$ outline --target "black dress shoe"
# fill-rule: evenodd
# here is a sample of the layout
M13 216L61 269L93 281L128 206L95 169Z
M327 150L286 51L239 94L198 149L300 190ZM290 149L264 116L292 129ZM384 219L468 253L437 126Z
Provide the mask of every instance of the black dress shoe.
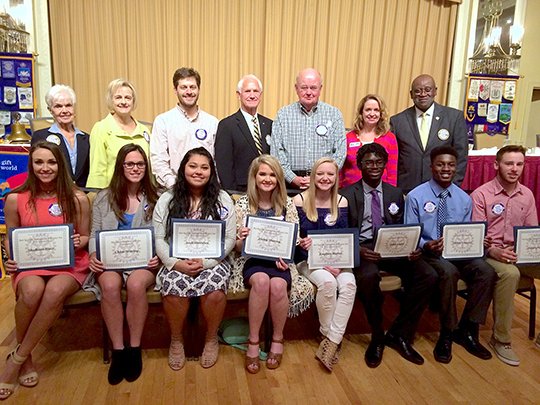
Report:
M465 329L458 328L454 331L453 336L453 340L458 344L464 347L468 352L477 357L484 360L492 359L492 353L481 344L476 336L469 331Z
M365 361L368 367L375 368L379 366L382 360L384 348L384 340L372 340L369 345L366 351L365 356Z
M436 361L442 363L447 364L451 361L452 357L452 341L451 336L447 335L441 335L438 340L434 349L433 353Z
M424 359L405 339L400 336L394 335L390 333L387 333L385 339L385 344L390 347L397 351L403 358L415 364L420 365L424 364Z

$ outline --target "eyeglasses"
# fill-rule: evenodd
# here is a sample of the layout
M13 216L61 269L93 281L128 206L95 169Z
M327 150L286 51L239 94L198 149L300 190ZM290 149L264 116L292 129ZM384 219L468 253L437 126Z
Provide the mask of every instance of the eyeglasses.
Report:
M133 169L135 166L139 169L143 169L146 167L146 163L141 161L142 162L124 162L123 164L124 168L128 169L129 170Z
M427 94L431 94L432 93L434 89L430 87L426 87L422 88L417 88L413 90L413 94L417 96L421 95L423 93Z
M360 162L364 165L364 166L369 168L378 167L382 167L384 166L386 162L382 160L364 160Z

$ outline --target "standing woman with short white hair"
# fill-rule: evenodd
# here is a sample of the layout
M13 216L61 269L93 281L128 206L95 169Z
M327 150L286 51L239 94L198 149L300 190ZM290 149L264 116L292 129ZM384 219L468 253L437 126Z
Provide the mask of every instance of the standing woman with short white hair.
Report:
M135 108L137 98L135 89L132 83L124 79L115 79L109 83L106 95L107 106L110 112L103 120L97 122L92 129L90 136L90 172L86 186L90 188L98 188L102 189L108 187L113 173L117 155L120 149L128 143L133 143L142 147L147 157L149 154L150 130L144 125L139 122L132 116L132 112Z
M74 91L71 87L61 84L57 84L50 88L45 97L47 108L51 114L55 122L51 127L38 130L33 133L31 143L33 145L39 141L45 140L53 143L60 147L60 149L68 164L69 173L76 184L80 187L85 187L89 173L90 153L89 135L75 126L74 121L76 116L75 112L76 96Z

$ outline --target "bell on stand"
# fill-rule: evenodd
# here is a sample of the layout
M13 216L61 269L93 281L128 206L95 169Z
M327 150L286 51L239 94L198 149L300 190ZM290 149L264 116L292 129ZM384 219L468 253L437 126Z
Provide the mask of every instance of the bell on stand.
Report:
M7 137L7 141L10 143L20 143L29 144L31 140L31 136L27 134L24 124L20 124L21 115L17 112L13 114L13 121L14 121L11 125L11 133Z

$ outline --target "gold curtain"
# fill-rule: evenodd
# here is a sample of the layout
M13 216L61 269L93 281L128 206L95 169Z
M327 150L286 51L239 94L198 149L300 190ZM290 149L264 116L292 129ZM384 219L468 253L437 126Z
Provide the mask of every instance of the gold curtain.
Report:
M192 66L202 75L200 107L222 119L239 108L235 93L237 80L244 74L253 73L260 77L264 86L264 99L260 111L272 119L280 107L295 100L294 83L297 71L312 65L321 71L324 85L321 99L341 109L347 126L351 126L358 100L369 92L379 93L386 101L391 115L411 105L408 93L412 78L421 73L429 73L435 78L439 89L437 100L445 104L457 8L455 1L430 0L159 0L49 0L54 82L71 85L77 93L78 126L89 132L94 122L106 115L104 96L108 81L122 76L133 82L137 90L138 106L135 115L139 120L152 121L156 115L171 108L176 101L172 87L172 73L180 66Z

